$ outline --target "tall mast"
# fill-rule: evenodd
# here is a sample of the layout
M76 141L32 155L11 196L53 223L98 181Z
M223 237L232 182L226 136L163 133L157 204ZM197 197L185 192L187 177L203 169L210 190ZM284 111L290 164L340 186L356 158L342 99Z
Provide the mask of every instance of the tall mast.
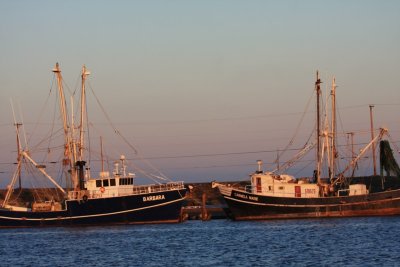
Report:
M86 70L86 69L85 65L83 65L81 77L82 77L81 92L81 101L80 120L80 133L79 152L79 160L81 161L83 160L84 140L84 129L85 117L86 105L86 101L85 96L86 98L85 87L85 83L86 77L91 73Z
M74 164L75 164L77 157L77 146L75 136L75 126L74 107L74 100L72 95L70 98L71 116L71 125L70 129L71 143L71 151L72 157Z
M55 68L52 70L55 74L57 78L60 106L60 113L62 120L63 124L64 136L64 156L63 165L65 166L69 165L71 173L71 178L74 188L76 188L78 184L77 176L75 168L75 158L72 151L73 143L72 137L70 135L68 123L67 110L66 102L63 88L61 71L57 62Z
M374 131L373 118L373 114L372 110L374 106L375 105L369 105L370 109L370 115L371 133L371 140L374 140ZM377 174L376 165L376 158L375 147L375 143L373 143L372 146L373 165L374 176L378 175Z
M85 112L86 108L85 91L85 84L86 76L90 74L89 73L86 69L85 64L82 69L81 77L82 77L81 92L81 96L80 119L80 123L79 130L80 128L79 139L79 144L78 148L79 148L78 154L79 152L78 158L75 162L75 163L77 170L77 185L75 186L75 190L77 191L81 190L85 190L85 166L86 162L83 160L84 142L84 134Z
M57 78L58 89L60 100L60 114L62 119L64 132L64 155L66 159L71 159L70 154L70 150L69 145L70 145L68 124L66 103L62 82L62 77L58 62L56 65L54 69L52 70L55 74Z
M320 122L320 97L321 93L320 84L322 83L319 76L319 72L317 70L316 74L316 78L315 87L317 98L317 153L316 151L317 156L316 165L317 163L316 170L316 175L317 183L320 184L320 168L321 152L320 135L321 137Z
M17 150L17 162L20 162L21 160L21 149L19 133L19 129L22 125L21 123L17 123L15 122L14 124L16 128L16 132ZM19 164L18 166L18 175L19 187L20 191L22 189L21 178L21 169Z
M17 152L17 162L19 163L21 160L21 147L20 134L20 130L19 130L22 125L22 123L18 123L16 119L16 117L12 100L10 100L12 110L14 121L14 125L16 128L16 134ZM18 175L19 187L20 191L22 189L21 178L21 171L20 164L18 164L17 173Z
M332 123L331 127L332 131L331 158L330 169L329 174L331 179L335 176L336 162L335 163L336 155L336 105L336 88L335 77L333 77L332 84L331 94L332 106L332 114L331 123Z

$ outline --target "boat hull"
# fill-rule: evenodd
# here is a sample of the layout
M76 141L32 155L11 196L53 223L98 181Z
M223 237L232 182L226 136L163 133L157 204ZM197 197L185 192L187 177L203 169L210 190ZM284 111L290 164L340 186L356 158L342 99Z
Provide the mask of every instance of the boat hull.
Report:
M119 197L99 198L83 200L67 200L65 210L57 211L36 212L28 211L13 211L0 209L0 228L15 227L57 226L80 226L87 225L132 224L161 223L176 223L180 221L181 215L181 210L187 189L181 189L175 190L144 194L123 196Z
M334 217L374 216L395 215L400 215L400 190L396 190L353 196L329 197L305 198L263 196L242 191L233 189L229 195L223 195L229 209L228 213L229 217L235 220L256 220L279 219L311 218Z

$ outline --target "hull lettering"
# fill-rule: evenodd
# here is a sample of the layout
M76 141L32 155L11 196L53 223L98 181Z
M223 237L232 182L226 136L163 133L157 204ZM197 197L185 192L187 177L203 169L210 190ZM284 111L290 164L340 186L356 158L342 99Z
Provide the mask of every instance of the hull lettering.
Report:
M143 202L152 201L165 200L165 196L163 195L153 195L155 196L151 196L143 197Z

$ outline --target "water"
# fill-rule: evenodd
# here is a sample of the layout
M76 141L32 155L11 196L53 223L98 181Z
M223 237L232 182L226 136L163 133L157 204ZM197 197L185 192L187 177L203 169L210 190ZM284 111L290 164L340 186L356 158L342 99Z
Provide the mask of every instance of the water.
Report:
M196 221L188 221L181 224L99 227L67 228L0 229L0 266L334 266L400 266L400 217L375 217L373 218L356 218L334 219L234 222L227 220L214 220L206 222Z

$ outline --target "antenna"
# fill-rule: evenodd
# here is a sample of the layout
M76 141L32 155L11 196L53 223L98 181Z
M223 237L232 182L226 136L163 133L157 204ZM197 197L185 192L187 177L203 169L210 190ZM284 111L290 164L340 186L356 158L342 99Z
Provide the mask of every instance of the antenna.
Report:
M101 171L103 174L104 170L104 160L103 155L104 157L103 152L103 143L102 136L100 136L100 140L101 156Z

